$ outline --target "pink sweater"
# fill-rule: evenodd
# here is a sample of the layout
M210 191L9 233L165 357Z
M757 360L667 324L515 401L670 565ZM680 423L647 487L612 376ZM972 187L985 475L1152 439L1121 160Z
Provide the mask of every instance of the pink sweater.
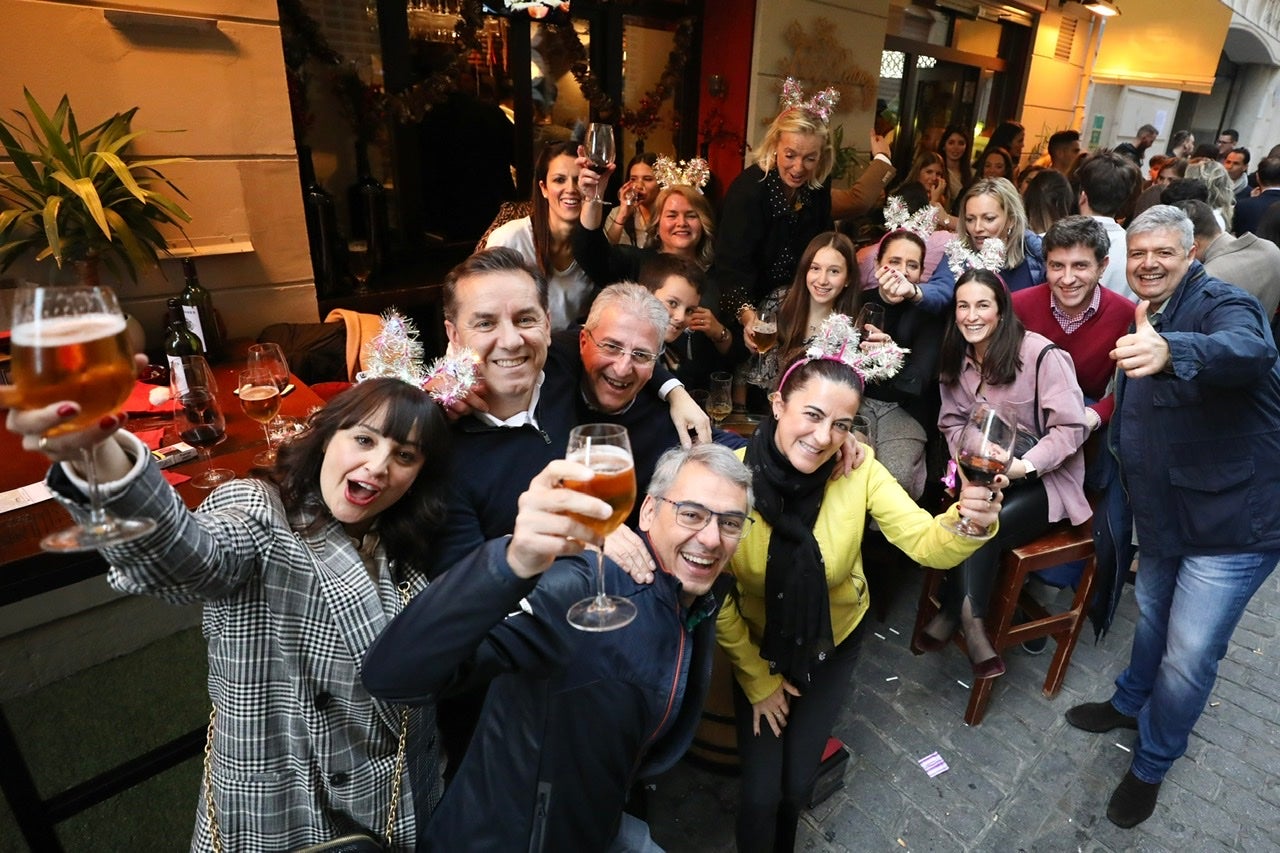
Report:
M1046 487L1050 522L1069 518L1074 525L1090 519L1091 510L1083 491L1085 465L1081 449L1088 434L1082 394L1070 356L1060 348L1048 352L1040 366L1039 397L1044 435L1025 457L1037 470ZM1033 399L1036 393L1035 369L1038 356L1052 342L1039 334L1027 332L1019 349L1023 367L1012 384L997 386L983 386L982 393L978 393L980 375L975 362L968 356L956 385L941 385L941 404L939 426L953 455L970 410L977 400L1013 403L1023 429L1034 431Z

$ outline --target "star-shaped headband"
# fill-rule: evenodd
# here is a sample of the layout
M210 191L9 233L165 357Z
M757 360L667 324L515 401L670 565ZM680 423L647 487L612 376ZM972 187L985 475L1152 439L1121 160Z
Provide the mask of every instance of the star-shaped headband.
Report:
M778 387L782 388L792 373L800 366L815 360L831 360L848 366L858 375L864 386L869 382L876 382L891 378L900 371L910 350L902 348L892 341L876 345L868 351L863 351L859 345L860 335L851 318L842 314L832 314L823 322L815 336L810 340L805 351L805 357L794 362L783 375Z
M952 273L957 278L969 269L979 268L998 273L1003 270L1007 261L1005 241L993 237L984 239L981 251L975 252L968 248L959 237L947 243L945 250Z
M840 94L834 87L829 87L817 93L805 102L803 91L798 81L791 77L784 79L780 103L784 110L800 109L808 112L817 117L824 126L829 123L831 113L839 102Z
M694 158L688 161L682 160L677 163L665 155L657 158L653 168L654 177L658 185L664 189L676 185L690 186L701 191L707 184L710 174L708 161L702 158Z
M908 213L907 204L901 196L889 196L884 208L884 221L890 231L905 230L914 233L926 242L936 229L937 210L931 205L926 205L912 214Z
M477 354L467 348L460 348L437 360L426 370L423 366L423 350L415 325L395 309L389 309L382 317L382 330L365 347L364 362L366 369L356 375L357 382L373 378L397 378L425 391L445 408L465 397L478 380L476 369L479 360Z

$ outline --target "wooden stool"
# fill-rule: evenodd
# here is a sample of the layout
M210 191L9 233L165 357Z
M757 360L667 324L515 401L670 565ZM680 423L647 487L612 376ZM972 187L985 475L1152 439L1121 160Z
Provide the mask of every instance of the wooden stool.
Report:
M1064 521L1053 524L1045 534L1033 541L1003 554L990 605L984 621L996 652L1002 654L1005 649L1036 638L1049 637L1057 644L1043 686L1044 697L1053 698L1059 692L1079 634L1086 620L1096 568L1096 563L1091 520L1075 527ZM1024 582L1029 574L1081 559L1086 561L1070 610L1052 615L1024 589ZM913 645L918 644L925 626L940 609L940 590L944 571L927 569L913 635ZM978 725L983 718L995 678L975 679L964 718L969 725ZM1014 612L1020 608L1029 620L1013 626ZM967 647L958 631L955 638L962 650Z

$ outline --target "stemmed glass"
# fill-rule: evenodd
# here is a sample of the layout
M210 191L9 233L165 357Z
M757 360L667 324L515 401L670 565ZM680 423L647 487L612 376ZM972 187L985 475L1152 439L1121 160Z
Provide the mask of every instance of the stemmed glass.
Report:
M710 375L710 390L706 410L709 416L713 419L714 425L718 428L723 420L732 413L733 407L731 395L732 375L723 371L718 371Z
M290 373L287 360L280 345L276 343L262 343L249 346L246 368L262 368L268 370L271 374L274 382L282 395L289 385Z
M356 282L355 293L364 294L369 292L368 282L372 271L368 242L364 240L350 240L347 245L348 267Z
M202 356L183 356L171 362L171 394L176 408L175 423L180 439L196 448L199 456L207 468L191 480L191 484L199 488L210 489L236 478L232 469L211 466L211 448L225 440L225 415L220 406L216 381L210 368Z
M884 331L885 321L885 310L883 306L873 303L862 305L855 323L855 327L860 336L860 340L865 340L868 333L866 327L872 326L879 331Z
M131 393L135 379L135 364L127 339L126 324L113 292L105 287L61 286L53 287L22 287L15 292L11 336L11 367L16 397L6 403L18 409L35 409L68 399L81 407L78 416L58 424L45 434L46 438L84 429L120 407ZM88 447L80 451L80 468L87 484L90 509L88 521L44 537L40 547L50 551L87 551L129 541L156 528L153 520L118 518L107 512L102 504L93 450Z
M752 325L752 332L757 351L757 370L762 369L764 356L775 346L777 339L777 326L775 313L771 311L759 311Z
M1017 414L1008 404L994 404L980 401L972 408L956 448L957 464L966 482L989 486L997 476L1006 472L1012 459L1017 433ZM939 521L946 529L965 537L980 540L990 538L990 529L978 525L962 515L957 522Z
M272 445L269 424L279 411L281 401L279 388L271 372L264 368L250 368L240 372L238 384L238 395L242 409L247 416L261 424L268 449L257 454L252 460L254 465L263 466L274 464L276 457L275 449Z
M584 142L584 147L586 155L591 162L593 171L602 176L607 172L608 167L614 163L616 154L613 128L609 123L589 123ZM601 198L601 204L609 204Z
M593 476L585 480L564 480L565 487L605 500L612 508L612 514L604 520L573 515L575 519L589 527L599 536L600 544L593 547L597 554L597 593L576 603L568 610L567 619L571 625L585 631L600 632L618 629L630 623L636 616L636 607L626 598L605 593L603 540L621 525L630 513L636 498L636 480L628 433L624 427L611 424L585 424L573 428L569 436L566 458L592 469Z

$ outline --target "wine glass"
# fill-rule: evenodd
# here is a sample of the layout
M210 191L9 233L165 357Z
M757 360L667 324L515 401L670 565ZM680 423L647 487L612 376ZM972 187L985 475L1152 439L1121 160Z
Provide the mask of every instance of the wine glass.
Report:
M602 176L607 172L608 167L615 162L615 149L614 132L611 124L589 123L584 142L584 147L586 155L591 162L592 170ZM607 204L602 198L601 203Z
M624 427L611 424L587 424L573 427L568 442L566 458L592 469L593 476L585 480L565 479L565 487L605 500L614 511L604 520L574 515L575 519L590 527L599 537L601 543L593 548L597 553L597 591L595 595L577 602L568 610L567 619L571 625L585 631L600 632L618 629L630 623L636 616L636 608L628 599L605 594L603 540L623 523L630 513L636 499L636 480L628 433Z
M364 240L350 240L347 245L348 268L356 282L355 293L360 294L369 293L368 283L372 270L368 242Z
M989 486L997 476L1006 472L1012 459L1017 433L1017 416L1011 406L978 401L972 408L956 448L957 464L966 482ZM939 519L942 525L953 532L971 539L987 539L991 535L988 529L979 526L962 515L957 523Z
M762 369L764 356L774 347L777 341L777 326L775 312L767 310L760 310L752 324L753 336L757 351L757 370Z
M731 393L732 375L724 371L717 371L710 375L710 388L706 410L709 416L713 419L714 425L718 428L723 420L731 414L733 407Z
M171 364L171 392L175 407L175 424L180 439L195 448L199 456L206 464L206 469L191 480L191 485L204 489L210 489L236 478L231 469L212 466L211 448L225 440L225 415L220 406L216 381L205 359L199 355L178 357Z
M290 372L287 360L279 343L258 343L249 347L246 368L266 368L272 375L273 380L280 391L284 393L290 382Z
M250 368L239 372L238 395L242 409L246 415L262 425L268 449L257 454L252 460L254 465L263 466L274 464L276 457L275 450L271 443L271 435L269 424L279 412L281 401L280 390L271 372L264 368Z
M46 432L47 438L87 428L125 403L135 383L135 363L127 338L126 321L110 288L66 285L53 287L22 287L15 292L11 334L11 369L15 392L6 404L18 409L37 409L65 399L76 402L81 410L76 417L61 422ZM155 529L154 520L117 518L103 508L92 448L81 449L79 466L88 487L90 510L86 522L46 536L40 543L45 550L66 552L93 550L134 539Z
M875 303L869 303L862 306L855 322L855 327L859 334L861 340L865 340L868 333L866 328L869 324L879 331L884 331L885 319L885 310L883 306Z

